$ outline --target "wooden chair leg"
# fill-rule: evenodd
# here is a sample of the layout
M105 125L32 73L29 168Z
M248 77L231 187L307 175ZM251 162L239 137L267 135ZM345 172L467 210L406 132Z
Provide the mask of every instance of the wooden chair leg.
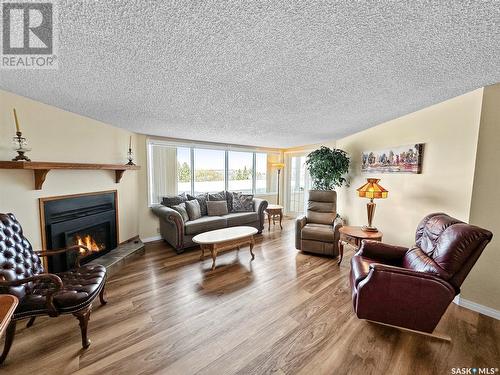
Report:
M11 347L14 340L16 329L16 321L13 320L12 319L7 328L5 342L3 351L0 357L0 364L2 364L5 360L9 352Z
M106 286L105 283L99 294L99 297L101 305L103 305L107 304L108 301L107 301L105 289Z
M85 350L86 349L90 346L91 342L88 338L87 335L87 329L91 311L91 306L87 307L87 308L74 313L73 314L79 321L80 328L81 330L82 342L82 346Z
M30 318L26 326L27 328L31 328L29 327L33 326L34 323L36 318L35 316L34 316Z

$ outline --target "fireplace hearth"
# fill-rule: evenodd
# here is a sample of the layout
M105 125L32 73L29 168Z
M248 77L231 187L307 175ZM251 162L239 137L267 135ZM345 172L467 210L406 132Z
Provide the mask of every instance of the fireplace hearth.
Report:
M53 250L80 244L90 248L90 254L81 259L80 263L84 264L105 254L117 247L117 228L116 191L47 198L40 199L40 204L44 244L46 249ZM48 272L61 272L69 269L75 260L77 252L70 252L48 258Z

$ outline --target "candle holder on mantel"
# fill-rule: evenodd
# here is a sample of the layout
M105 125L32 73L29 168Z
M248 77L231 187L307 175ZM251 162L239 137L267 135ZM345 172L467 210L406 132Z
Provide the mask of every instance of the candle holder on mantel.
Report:
M14 149L18 154L15 158L12 159L12 161L26 161L30 162L31 160L24 154L27 152L31 150L31 149L27 147L28 142L27 142L26 138L22 136L22 132L18 131L17 130L15 138L13 136L13 141L15 146Z
M128 163L126 165L134 166L136 165L133 161L133 153L130 147L128 150L127 156L128 160Z

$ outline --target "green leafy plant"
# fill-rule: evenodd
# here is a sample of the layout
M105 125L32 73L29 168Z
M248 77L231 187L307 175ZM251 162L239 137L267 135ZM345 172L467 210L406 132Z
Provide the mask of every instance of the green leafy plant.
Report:
M179 182L190 182L191 178L191 170L189 165L185 162L182 165L179 161L178 163L178 176Z
M307 157L306 164L313 182L313 188L317 190L333 190L337 187L341 187L343 184L347 184L347 181L344 177L348 171L350 160L345 151L338 149L333 149L323 146L321 148L310 153Z

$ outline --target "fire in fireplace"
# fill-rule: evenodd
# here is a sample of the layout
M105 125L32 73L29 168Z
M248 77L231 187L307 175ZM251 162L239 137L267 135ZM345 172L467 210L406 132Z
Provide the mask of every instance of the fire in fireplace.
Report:
M105 193L84 194L77 196L72 196L53 198L42 200L43 214L45 233L45 243L47 249L57 249L79 244L83 245L92 250L80 261L83 264L108 252L117 246L116 192L103 192ZM49 272L59 272L67 270L74 262L76 254L66 253L58 257L49 257Z
M95 240L91 235L87 235L83 236L77 235L75 238L74 244L78 245L82 245L86 247L92 252L98 252L104 250L105 250L105 245L101 243L97 243Z
M91 257L95 258L99 253L104 252L109 248L110 244L108 236L110 231L108 222L104 222L104 223L80 230L72 232L65 232L66 241L65 239L66 246L79 245L85 246L91 251L83 258L83 262L87 257ZM84 253L83 249L79 252Z

